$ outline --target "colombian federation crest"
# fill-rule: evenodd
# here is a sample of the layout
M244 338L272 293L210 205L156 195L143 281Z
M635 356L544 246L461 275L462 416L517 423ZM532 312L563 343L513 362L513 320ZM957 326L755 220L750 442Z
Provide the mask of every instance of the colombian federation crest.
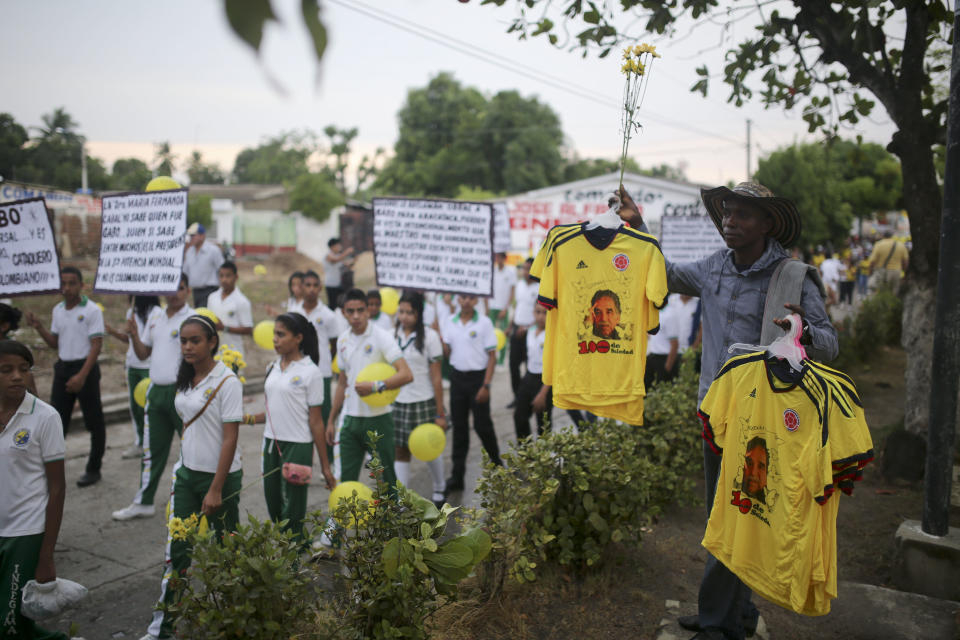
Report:
M625 270L629 267L630 261L628 256L623 253L619 253L613 257L612 261L614 268L621 272Z
M789 432L794 432L798 429L800 420L797 412L793 409L787 408L783 414L783 419L784 425Z

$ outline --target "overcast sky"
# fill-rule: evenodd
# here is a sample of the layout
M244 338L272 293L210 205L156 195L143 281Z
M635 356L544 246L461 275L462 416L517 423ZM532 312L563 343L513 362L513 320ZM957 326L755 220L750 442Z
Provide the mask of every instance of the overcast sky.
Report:
M153 143L168 139L181 159L196 148L229 170L237 152L283 130L310 128L320 132L324 126L358 127L357 156L381 146L391 149L397 135L396 115L410 88L423 87L437 72L450 71L462 83L490 94L511 89L538 97L558 112L570 147L582 157L615 157L619 152L618 102L623 88L618 54L602 60L551 47L542 39L519 41L506 30L518 4L510 1L502 8L452 0L321 0L331 41L320 67L320 82L315 84L317 68L296 0L272 0L283 22L267 29L259 58L229 30L220 0L173 0L150 2L44 0L4 4L5 34L0 46L4 67L4 96L0 107L26 126L39 125L41 115L64 105L89 141L88 152L111 165L118 157L137 156L152 163ZM654 67L641 116L646 128L629 150L641 166L686 163L688 176L694 181L713 183L744 180L746 169L745 120L754 120L754 169L757 155L791 142L812 140L798 112L764 111L758 104L738 109L725 102L726 88L717 80L708 100L689 92L696 67L705 63L716 73L723 67L719 30L709 26L678 42L648 38L664 56ZM881 107L874 118L843 134L886 143L893 129ZM734 41L751 33L751 26L740 22L729 35ZM437 43L445 37L455 39L461 52ZM525 75L509 70L521 64Z

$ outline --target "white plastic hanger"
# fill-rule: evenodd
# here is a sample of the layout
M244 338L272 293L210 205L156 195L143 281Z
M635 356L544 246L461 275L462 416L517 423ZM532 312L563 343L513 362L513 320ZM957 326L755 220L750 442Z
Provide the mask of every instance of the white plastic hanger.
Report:
M624 223L618 213L620 206L619 198L606 212L595 217L587 224L586 229L591 230L600 227L610 229L617 229Z
M769 355L786 360L794 370L799 371L802 367L802 361L808 358L803 346L799 341L802 330L802 320L798 314L792 314L787 317L791 325L789 331L766 346L737 343L728 346L728 353L738 350L751 351L766 351Z

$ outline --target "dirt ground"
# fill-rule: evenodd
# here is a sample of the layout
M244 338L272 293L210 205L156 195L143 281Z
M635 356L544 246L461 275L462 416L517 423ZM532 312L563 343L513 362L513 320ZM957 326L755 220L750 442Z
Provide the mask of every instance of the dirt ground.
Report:
M706 516L703 505L669 509L643 538L639 549L624 546L612 553L610 566L578 585L559 572L548 573L532 585L509 587L499 601L480 606L473 600L456 604L438 614L444 628L435 638L502 640L565 638L654 638L661 620L666 616L666 600L695 603L706 553L700 545ZM866 467L864 477L851 496L842 495L838 524L838 580L895 588L891 583L895 531L905 519L920 519L922 506L922 487L885 481L876 461ZM885 434L902 420L904 399L903 374L905 359L902 349L885 349L870 365L849 371L858 385L878 457ZM817 618L804 617L754 597L773 639L788 640L872 638L855 621L863 617L842 612L843 586L832 614ZM951 522L960 524L960 509L952 509Z

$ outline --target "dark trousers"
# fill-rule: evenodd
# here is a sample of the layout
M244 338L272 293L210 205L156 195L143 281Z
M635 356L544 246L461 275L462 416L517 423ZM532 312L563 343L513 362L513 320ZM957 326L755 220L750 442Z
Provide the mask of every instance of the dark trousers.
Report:
M526 350L526 333L515 328L510 338L509 347L509 366L511 383L511 387L515 397L516 398L523 377L521 374L521 364L525 362L527 357Z
M514 409L514 422L516 434L518 441L530 436L531 431L529 422L533 408L533 401L543 386L541 374L527 372L521 381L516 397L516 405ZM537 434L542 435L544 428L552 419L552 388L547 394L547 405L545 411L536 414Z
M330 309L335 310L338 308L341 296L342 296L345 290L341 287L328 287L326 289L328 300L328 305Z
M469 426L469 414L473 414L474 428L492 462L500 466L499 448L490 414L490 402L478 403L475 398L483 384L485 370L463 372L453 368L450 377L450 410L453 427L453 442L452 455L453 467L447 483L450 489L463 489L466 461L470 441Z
M678 355L673 367L669 372L666 368L666 363L668 358L668 354L648 354L646 362L644 381L645 388L648 390L658 381L667 381L673 379L678 372L680 359Z
M698 616L700 625L705 628L722 632L725 638L738 640L745 638L744 621L755 621L760 614L751 600L751 590L725 566L709 553L699 591L698 602ZM721 462L721 456L713 452L705 440L703 444L706 507L708 519L715 497Z
M87 473L99 473L105 449L106 439L105 425L100 392L100 369L98 364L94 364L81 389L76 393L68 392L66 388L67 381L82 369L85 360L66 361L58 360L54 367L54 376L51 394L51 404L60 415L65 436L68 431L71 421L71 415L76 401L79 401L86 429L90 432L91 446L86 469Z
M847 302L848 304L852 304L855 285L855 281L841 281L839 285L839 302L842 303Z
M208 297L219 288L216 284L211 286L193 287L194 308L206 307L207 303Z
M571 420L580 432L596 423L598 419L596 415L590 412L583 412L577 409L567 409L566 411ZM551 391L551 403L552 401L552 389Z

